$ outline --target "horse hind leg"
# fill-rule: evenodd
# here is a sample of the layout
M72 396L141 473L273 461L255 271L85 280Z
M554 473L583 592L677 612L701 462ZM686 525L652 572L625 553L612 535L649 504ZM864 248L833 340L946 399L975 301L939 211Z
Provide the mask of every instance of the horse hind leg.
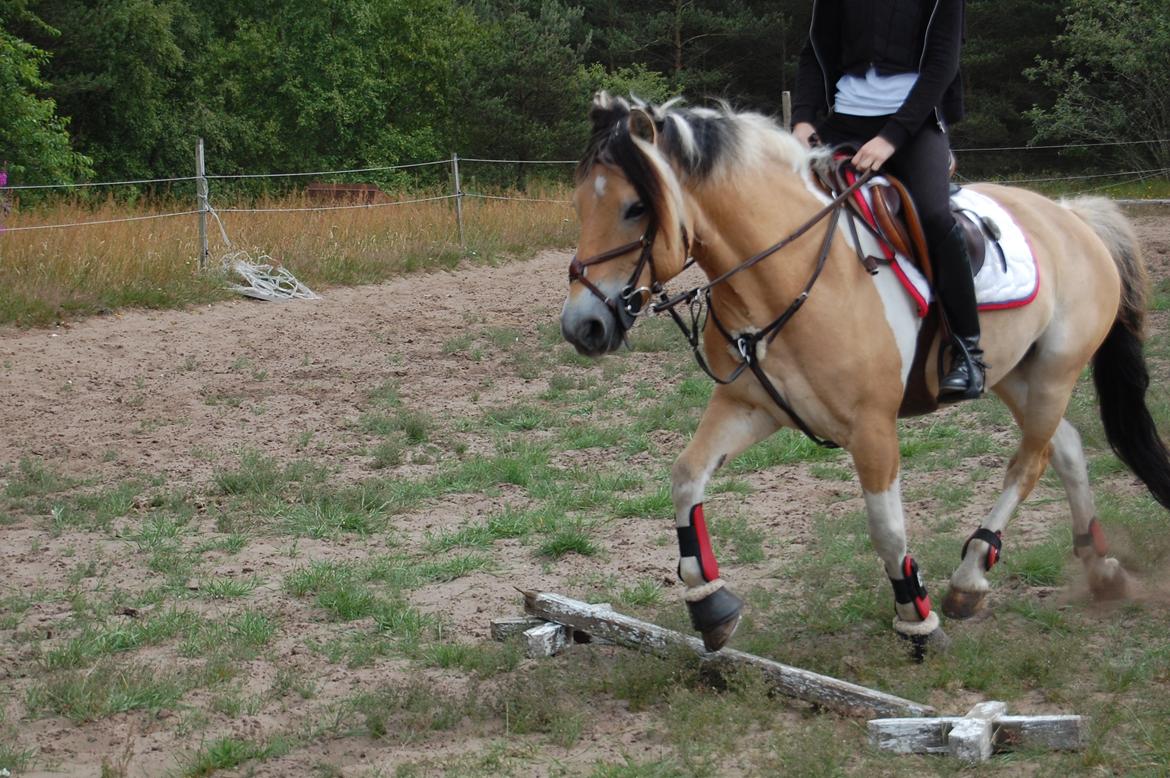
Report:
M1088 471L1079 433L1065 418L1053 438L1052 466L1062 480L1070 505L1074 543L1074 554L1082 561L1092 595L1099 600L1123 599L1128 595L1129 583L1127 574L1117 559L1109 556L1107 544L1096 514L1095 505L1089 485Z

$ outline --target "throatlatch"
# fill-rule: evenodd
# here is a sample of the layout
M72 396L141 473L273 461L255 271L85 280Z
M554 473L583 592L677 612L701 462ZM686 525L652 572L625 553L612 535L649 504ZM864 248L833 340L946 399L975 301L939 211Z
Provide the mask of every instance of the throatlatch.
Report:
M932 609L927 589L922 581L917 564L908 554L902 561L902 570L904 578L900 580L890 578L893 589L896 603L901 604L913 603L920 619L924 621L930 616Z
M974 540L981 540L989 545L988 551L984 561L984 570L989 572L1001 558L1002 540L1002 531L993 531L980 527L965 541L961 553L961 560L965 559L970 543Z

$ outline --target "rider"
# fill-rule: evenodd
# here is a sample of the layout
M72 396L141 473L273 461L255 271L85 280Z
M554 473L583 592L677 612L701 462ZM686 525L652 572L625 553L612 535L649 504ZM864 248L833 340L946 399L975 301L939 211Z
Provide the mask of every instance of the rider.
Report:
M931 255L936 287L952 336L954 357L950 371L940 382L939 401L950 402L980 397L986 378L973 282L964 237L949 208L949 175L950 153L946 127L964 115L959 60L964 24L964 0L814 0L809 38L801 55L793 107L794 135L804 143L850 144L859 147L851 162L862 171L886 169L902 180L915 199Z

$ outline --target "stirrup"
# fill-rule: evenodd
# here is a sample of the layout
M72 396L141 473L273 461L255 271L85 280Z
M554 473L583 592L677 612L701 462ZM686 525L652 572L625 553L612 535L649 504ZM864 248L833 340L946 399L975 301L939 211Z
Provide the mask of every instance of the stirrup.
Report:
M982 350L977 348L969 348L963 337L954 337L950 345L953 353L952 367L946 376L940 378L938 400L942 404L977 399L983 395L986 385L986 371L988 366L982 359ZM968 380L965 388L948 390L943 386L949 378L964 371Z

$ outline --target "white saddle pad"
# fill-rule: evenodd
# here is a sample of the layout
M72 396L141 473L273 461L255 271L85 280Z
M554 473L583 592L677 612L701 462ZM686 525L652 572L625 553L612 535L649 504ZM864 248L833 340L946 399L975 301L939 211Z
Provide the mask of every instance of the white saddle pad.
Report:
M984 264L974 279L977 303L980 310L999 310L1023 306L1035 299L1039 286L1039 276L1035 257L1025 235L1007 211L991 198L967 188L962 188L952 198L952 206L990 220L997 226L1001 234L998 242L1003 254L993 242L988 242ZM921 272L904 255L898 254L892 267L917 304L920 316L925 316L931 301L931 290Z

